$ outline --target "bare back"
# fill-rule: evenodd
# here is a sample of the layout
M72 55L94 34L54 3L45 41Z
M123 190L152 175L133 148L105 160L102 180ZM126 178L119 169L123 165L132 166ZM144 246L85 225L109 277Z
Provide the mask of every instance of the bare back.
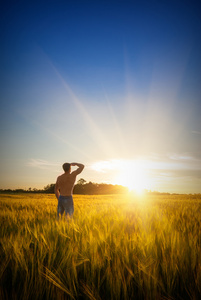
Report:
M65 173L58 177L56 185L57 185L57 189L59 189L60 193L60 195L64 196L68 196L72 195L73 191L73 189L76 179L76 172L71 172L73 173Z
M72 164L65 163L68 165L66 171L64 167L64 169L65 173L59 176L57 179L55 187L55 195L58 200L59 198L59 196L71 196L73 192L73 188L76 180L76 176L82 172L84 168L84 165L80 163L70 163ZM71 171L71 166L76 166L79 168L72 172ZM69 167L70 164L70 169Z

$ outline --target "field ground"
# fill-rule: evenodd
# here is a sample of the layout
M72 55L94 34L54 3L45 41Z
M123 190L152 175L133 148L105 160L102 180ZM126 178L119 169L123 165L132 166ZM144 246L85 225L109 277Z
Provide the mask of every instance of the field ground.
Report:
M0 299L89 299L93 300L128 299L167 299L201 299L201 195L148 195L144 198L132 195L74 196L75 210L73 219L68 222L64 219L57 221L56 216L57 201L54 195L34 194L18 194L14 195L2 194L0 198L0 223Z

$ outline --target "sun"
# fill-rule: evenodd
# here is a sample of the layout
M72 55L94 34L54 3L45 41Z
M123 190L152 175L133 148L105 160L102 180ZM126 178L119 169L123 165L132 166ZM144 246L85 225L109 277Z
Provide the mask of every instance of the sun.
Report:
M146 189L150 189L149 184L150 186L150 179L148 176L147 162L142 160L134 160L116 159L112 159L114 160L104 161L100 161L95 163L90 167L97 172L101 173L105 173L105 175L109 172L111 175L112 179L112 183L115 184L121 185L126 187L130 190L128 191L133 191L139 195L143 194L144 190Z
M119 173L116 177L115 181L119 184L128 187L129 191L134 191L138 194L142 194L145 189L147 188L148 184L148 180L144 166L144 163L139 161L132 162L128 162L127 161L123 162L122 167Z

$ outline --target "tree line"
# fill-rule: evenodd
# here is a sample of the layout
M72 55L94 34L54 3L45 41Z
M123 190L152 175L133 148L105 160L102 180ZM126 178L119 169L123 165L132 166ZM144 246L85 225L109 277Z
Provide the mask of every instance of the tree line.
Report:
M119 185L115 185L103 183L100 183L88 182L84 179L82 178L78 180L77 184L75 184L73 192L74 194L91 195L115 194L123 194L128 192L129 190L127 187ZM49 184L42 189L30 188L26 190L24 189L0 189L0 193L41 193L54 194L54 192L55 184ZM163 194L164 195L168 195L171 193L165 192L167 193L161 192L163 193L156 191L150 191L146 190L143 192L153 195ZM177 195L179 193L173 193L173 195Z
M116 185L101 183L100 184L92 182L88 182L82 178L78 180L77 184L75 184L73 192L75 194L91 195L112 194L122 194L128 192L128 188L125 187L120 185ZM15 190L9 189L0 189L1 194L2 193L41 193L54 194L54 192L55 184L49 184L42 189L30 188L26 190L24 189L13 189Z

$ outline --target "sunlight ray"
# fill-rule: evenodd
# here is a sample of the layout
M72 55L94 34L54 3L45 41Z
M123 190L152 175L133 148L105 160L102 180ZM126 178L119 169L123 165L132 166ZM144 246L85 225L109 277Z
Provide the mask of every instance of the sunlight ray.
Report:
M77 97L70 87L59 72L51 62L52 67L57 75L61 81L65 89L70 96L72 101L78 110L81 116L83 117L89 131L93 139L102 150L105 154L112 156L114 155L115 151L111 144L106 138L104 134L101 129L93 119L89 113L81 102Z
M126 157L128 154L128 150L126 146L126 142L122 131L122 128L119 123L117 119L116 115L114 111L114 109L106 93L105 94L105 98L107 102L107 106L110 113L111 119L115 129L115 131L117 134L120 149L123 149L118 151L122 153L123 152Z
M89 159L91 158L87 153L81 150L83 148L78 147L67 141L67 140L60 136L59 135L43 125L37 121L32 122L43 130L47 132L47 133L51 135L64 144L65 144L71 148L78 153L79 153L85 157Z

